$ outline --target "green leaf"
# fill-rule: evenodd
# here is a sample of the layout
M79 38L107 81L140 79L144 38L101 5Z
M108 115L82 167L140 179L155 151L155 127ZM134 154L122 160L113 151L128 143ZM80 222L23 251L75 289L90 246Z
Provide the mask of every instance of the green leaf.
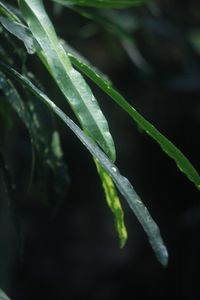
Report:
M116 156L114 143L111 134L110 134L107 122L96 100L89 87L84 80L80 73L79 73L73 68L69 59L60 42L57 37L53 27L45 11L41 1L21 0L19 2L25 17L34 37L37 41L40 47L37 50L39 56L42 60L53 77L71 106L85 132L94 139L111 159L115 161ZM102 177L104 187L106 184L104 181L106 177Z
M31 33L29 29L21 23L9 20L9 19L2 16L0 16L0 21L4 28L23 42L26 48L28 53L31 54L35 53L35 49L34 40Z
M2 90L7 100L10 105L18 115L25 125L29 133L31 139L32 147L33 147L44 166L52 171L54 178L54 185L53 183L54 190L61 198L69 183L69 179L65 163L63 159L62 150L59 140L59 136L53 125L52 117L49 110L47 110L43 103L36 101L35 97L27 91L26 96L26 103L24 102L14 86L11 81L7 79L5 75L0 71L0 90Z
M126 227L124 223L124 215L118 195L117 191L113 182L112 179L101 165L98 160L95 160L96 166L102 182L108 206L109 206L114 215L116 229L118 233L120 244L120 248L123 248L126 242L128 237Z
M20 20L14 13L11 9L10 5L7 4L1 1L0 2L0 14L6 17L7 17L11 20L18 22L20 22Z
M7 80L6 76L1 72L0 73L0 90L2 90L9 103L11 106L17 113L22 120L27 126L28 129L31 128L31 123L30 116L20 96L14 87L11 81Z
M120 201L115 190L115 188L111 178L107 175L106 177L106 173L104 170L104 176L101 176L101 174L99 174L102 181L102 186L108 188L104 189L105 193L105 196L114 215L117 231L119 235L120 245L121 247L124 246L127 238L127 234L125 226L123 219L123 211L120 204ZM13 34L21 40L23 41L28 51L32 53L36 51L34 46L36 42L33 37L32 34L28 28L22 24L15 22L5 18L0 19L0 20L4 26L9 32ZM57 180L55 186L60 186L63 181L62 179L59 183ZM108 187L113 188L112 189L112 192L109 192ZM96 171L100 172L100 166ZM118 206L118 210L115 209L116 206ZM31 45L31 49L29 50L30 45ZM53 161L48 159L47 161ZM113 196L113 199L111 199L111 196ZM118 211L121 210L120 212ZM109 182L109 186L108 185Z
M68 126L96 160L97 160L109 175L115 183L117 187L121 193L127 201L130 207L133 211L149 237L149 241L158 259L162 265L166 266L168 262L168 253L166 248L160 235L159 228L150 215L147 209L141 201L139 197L126 177L122 176L117 168L113 163L89 136L84 133L71 119L48 98L46 94L45 94L31 83L28 79L20 74L12 68L0 62L0 68L13 76L22 84L26 87L52 109L57 116Z
M20 6L25 18L34 37L37 41L40 47L37 52L40 57L53 77L69 103L85 131L99 144L112 160L115 160L115 149L112 137L109 131L107 122L94 96L82 76L73 68L69 59L58 39L52 24L47 15L41 0L19 0Z
M135 108L131 106L121 94L111 85L110 80L109 82L95 71L90 64L89 65L78 56L72 51L66 47L66 51L67 51L73 65L75 66L87 76L94 82L108 95L125 111L129 114L132 119L151 137L157 142L165 153L174 160L180 170L186 175L188 179L194 183L200 191L200 177L197 171L190 162L184 154L170 141L161 133L148 121L140 114L136 110Z
M90 7L103 8L125 8L137 6L142 4L146 1L144 0L53 0L53 1L65 6L74 5Z

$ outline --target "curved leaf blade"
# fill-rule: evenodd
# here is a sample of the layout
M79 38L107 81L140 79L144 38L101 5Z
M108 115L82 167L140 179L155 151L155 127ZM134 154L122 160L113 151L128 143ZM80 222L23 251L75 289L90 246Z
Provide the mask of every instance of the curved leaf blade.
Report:
M35 49L34 40L31 33L28 28L21 23L14 21L9 20L9 19L2 16L0 16L0 22L4 27L7 31L14 35L23 42L26 48L28 53L31 54L35 53Z
M78 72L73 68L69 59L58 39L52 24L45 11L42 1L38 0L19 0L20 6L31 31L34 37L40 46L40 49L37 49L37 53L49 71L67 100L85 131L96 141L114 162L116 156L114 144L111 134L110 134L107 122L96 100L89 87L79 72Z
M178 167L186 176L190 181L194 183L196 187L200 190L200 177L197 171L188 159L179 149L148 121L139 113L137 112L135 108L131 106L128 102L110 83L88 64L78 56L66 47L66 51L67 51L73 65L75 66L87 76L94 82L109 96L125 111L129 114L129 115L146 133L158 143L162 149L168 156L174 160Z
M46 168L51 170L54 177L54 181L53 188L58 196L62 197L66 188L69 184L69 178L66 165L63 158L61 146L59 142L59 136L53 124L52 115L51 117L50 111L47 110L43 103L36 101L35 97L28 95L28 92L26 96L26 103L23 101L20 95L11 81L7 79L5 75L0 71L0 90L2 90L5 96L7 101L12 108L17 114L24 124L28 130L32 146L35 151L45 167Z
M88 150L95 159L98 160L101 165L106 171L110 176L115 183L120 192L124 197L127 201L130 207L133 211L149 237L149 241L158 259L163 266L166 266L168 262L168 253L166 248L164 244L158 227L150 215L147 209L142 202L140 198L135 191L132 186L128 179L121 175L118 169L99 147L95 144L93 140L88 136L60 109L45 94L31 83L28 79L20 74L12 68L0 62L0 68L7 72L16 78L22 84L26 87L39 98L49 107L53 110L56 115L71 129L76 136Z
M123 248L125 246L128 236L126 228L124 221L124 215L119 198L117 191L111 177L109 175L101 165L98 160L95 159L95 163L100 177L101 179L107 203L112 212L114 216L115 222L115 226L118 233L120 245L120 248Z
M1 0L0 2L0 14L4 16L9 18L11 20L18 22L20 22L20 20L12 11L9 6L4 3Z
M114 215L116 227L119 236L120 246L122 247L124 246L127 239L127 233L123 218L123 211L121 206L120 201L111 178L110 178L108 174L104 171L104 176L101 176L101 174L99 174L102 182L102 186L104 187L105 196L109 205ZM30 54L34 53L36 51L36 47L34 46L36 42L32 35L32 34L28 28L22 24L19 23L14 21L10 21L9 19L2 17L0 17L0 21L3 25L10 33L15 35L18 38L23 41L27 50ZM97 169L98 173L100 173L100 165ZM56 183L59 187L61 184ZM47 160L51 162L49 159ZM62 184L63 180L61 180ZM118 207L118 209L115 208ZM108 189L110 188L111 190Z
M21 6L30 28L42 51L39 50L39 55L54 78L64 95L66 97L84 130L88 134L96 141L113 161L115 160L116 156L114 143L111 134L110 134L107 122L96 100L89 87L79 73L73 68L67 55L59 41L52 25L45 11L41 1L35 1L28 0L24 1L20 1ZM102 183L105 187L105 175L102 179ZM120 214L123 214L122 210Z

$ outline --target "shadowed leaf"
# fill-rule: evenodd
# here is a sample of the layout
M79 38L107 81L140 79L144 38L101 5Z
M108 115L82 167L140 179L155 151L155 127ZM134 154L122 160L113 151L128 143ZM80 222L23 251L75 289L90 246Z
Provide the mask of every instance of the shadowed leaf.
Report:
M168 262L168 255L167 250L164 244L160 234L159 228L150 215L147 209L142 202L140 198L135 191L133 187L127 178L121 175L118 169L99 147L95 144L93 140L88 136L60 109L45 94L35 86L25 77L20 74L12 68L0 62L0 67L4 70L12 75L31 91L54 111L55 114L68 126L96 160L97 160L113 180L120 192L124 197L127 201L130 207L133 211L149 237L149 241L158 259L162 265L166 266Z
M126 8L140 5L144 3L146 1L144 0L53 0L53 1L63 5L65 6L74 5L90 7L103 8Z

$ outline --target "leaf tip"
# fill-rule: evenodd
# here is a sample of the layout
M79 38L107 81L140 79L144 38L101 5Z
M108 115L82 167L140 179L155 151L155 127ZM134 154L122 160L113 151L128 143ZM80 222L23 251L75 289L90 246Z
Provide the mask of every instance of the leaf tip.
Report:
M126 229L124 228L125 229L122 236L119 237L119 243L120 249L123 249L125 247L128 237L128 235Z
M160 251L157 256L158 259L162 266L166 268L168 265L169 257L167 249L165 246L166 245L163 245Z

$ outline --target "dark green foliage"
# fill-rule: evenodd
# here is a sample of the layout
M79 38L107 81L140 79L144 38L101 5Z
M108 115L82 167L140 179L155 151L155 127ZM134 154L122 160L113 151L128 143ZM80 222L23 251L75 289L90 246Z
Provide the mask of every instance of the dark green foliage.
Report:
M114 163L116 158L115 145L106 119L100 107L89 86L81 74L82 73L88 77L97 85L129 115L137 125L158 143L166 154L174 160L180 170L200 189L200 178L197 171L179 149L175 146L148 121L132 107L120 93L113 87L112 83L66 43L57 37L54 27L47 14L42 2L38 0L19 0L19 7L14 8L5 2L0 2L1 41L0 56L0 89L4 102L1 103L0 112L5 124L9 124L12 119L7 112L7 103L15 111L24 124L28 131L33 151L36 155L36 170L41 163L47 172L45 176L50 172L52 174L53 190L60 200L69 183L66 166L63 157L59 134L54 123L52 112L56 114L73 132L88 150L94 158L108 204L114 215L116 228L118 232L121 248L125 245L127 233L124 221L124 215L115 186L116 186L131 208L142 225L149 238L150 243L159 261L166 267L168 260L167 250L160 235L159 229L127 178L121 175ZM103 27L108 32L114 35L122 44L129 55L129 48L135 46L129 34L129 28L122 22L116 20L117 12L108 13L109 10L97 10L101 8L128 8L142 3L145 1L105 1L78 1L56 0L57 3L75 11ZM39 82L37 75L30 72L26 63L27 55L37 54L38 59L45 66L47 74L51 76L75 115L81 127L80 128L60 109L43 88L43 84ZM144 70L148 71L148 65L138 52L140 62L138 66ZM17 44L17 53L6 50L11 46L13 50ZM48 203L48 197L44 197L44 202ZM95 7L95 10L86 8L90 6ZM16 53L20 61L16 61Z

